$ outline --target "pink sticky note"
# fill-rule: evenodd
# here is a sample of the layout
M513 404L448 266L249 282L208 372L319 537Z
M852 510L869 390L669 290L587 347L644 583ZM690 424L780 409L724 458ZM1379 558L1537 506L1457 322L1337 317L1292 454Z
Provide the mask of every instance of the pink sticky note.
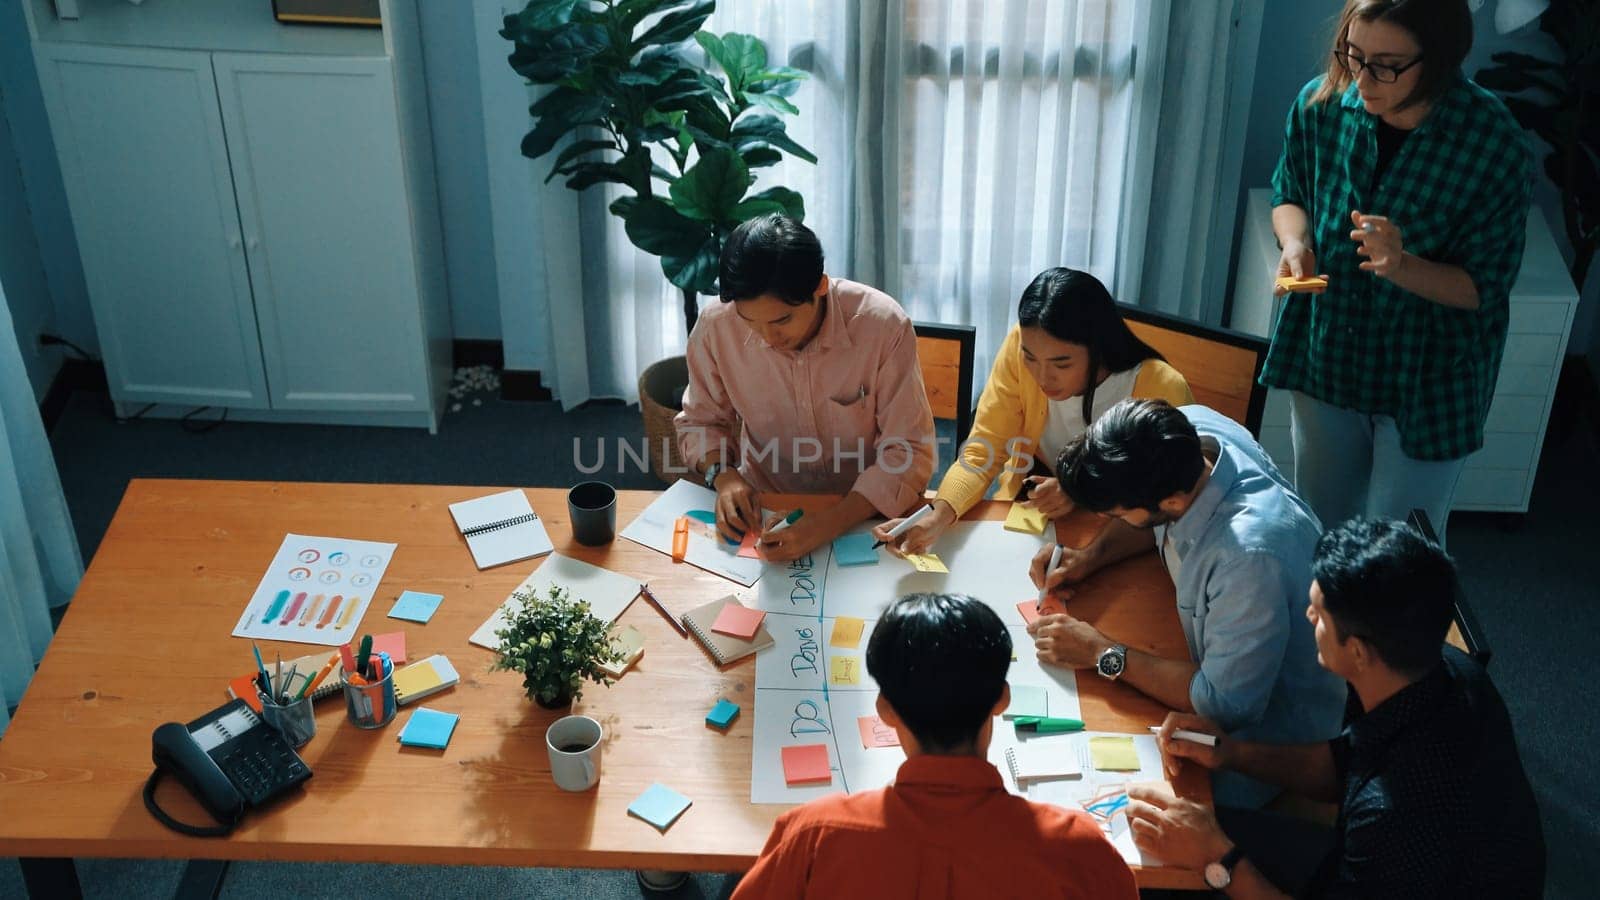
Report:
M898 736L894 729L883 722L878 716L863 716L858 718L858 726L864 748L873 748L896 747L901 746Z
M725 605L712 625L712 631L727 634L747 641L752 640L765 617L765 612L748 608L738 603L730 602Z
M1017 609L1022 616L1026 625L1030 626L1041 617L1045 615L1065 614L1066 610L1059 600L1053 595L1047 597L1043 604L1038 604L1035 599L1029 599L1017 604Z
M833 780L826 744L810 744L782 748L781 756L785 780L788 785L828 784Z
M398 631L381 635L373 636L372 651L374 655L383 652L389 653L391 662L398 666L406 662L406 635L404 631Z
M739 546L737 555L742 558L761 559L757 546L760 535L756 530L751 530L746 532Z

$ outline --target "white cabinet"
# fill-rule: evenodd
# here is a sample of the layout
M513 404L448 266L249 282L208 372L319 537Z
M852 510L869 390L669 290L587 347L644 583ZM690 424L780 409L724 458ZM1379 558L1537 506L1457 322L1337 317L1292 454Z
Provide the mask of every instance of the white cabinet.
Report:
M1540 208L1530 209L1523 262L1511 293L1507 345L1485 425L1484 446L1467 458L1455 495L1452 509L1522 513L1527 511L1542 444L1578 297ZM1243 226L1230 327L1269 338L1282 301L1270 292L1280 253L1270 223L1271 190L1251 189ZM1260 441L1287 477L1294 478L1288 395L1269 390Z
M402 72L398 61L417 46L403 31L415 9L408 0L387 3L386 31L324 38L321 29L278 25L264 3L258 19L219 20L214 34L114 6L87 32L52 24L36 35L35 50L113 397L123 410L152 402L173 416L198 406L227 407L235 418L436 427L449 377L449 320L425 105L405 93L422 89L420 70ZM191 0L169 0L164 16L216 7ZM173 34L176 47L215 46L215 51L154 46ZM299 34L314 52L293 53Z

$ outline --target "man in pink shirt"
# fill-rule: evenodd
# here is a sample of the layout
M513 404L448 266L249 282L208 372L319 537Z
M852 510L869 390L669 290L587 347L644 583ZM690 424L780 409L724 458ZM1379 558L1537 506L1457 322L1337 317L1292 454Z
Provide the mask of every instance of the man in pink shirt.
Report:
M717 494L716 519L722 535L736 541L751 528L760 529L761 493L843 494L841 502L763 537L760 548L767 559L784 562L804 555L873 516L898 517L921 503L936 459L933 421L920 371L912 323L898 304L879 290L823 274L823 251L814 233L793 218L774 213L745 222L727 239L720 265L721 304L703 311L690 338L687 353L690 383L676 421L683 458Z

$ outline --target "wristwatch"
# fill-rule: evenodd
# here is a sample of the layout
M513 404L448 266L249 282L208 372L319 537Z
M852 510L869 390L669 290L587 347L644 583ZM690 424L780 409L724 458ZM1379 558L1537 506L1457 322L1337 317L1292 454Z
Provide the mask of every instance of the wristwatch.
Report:
M1115 644L1102 652L1097 659L1096 671L1103 677L1114 681L1121 677L1125 669L1127 648L1121 644Z
M704 482L705 486L709 489L715 490L715 483L720 474L725 470L725 466L723 462L719 460L710 464L705 471Z
M1204 882L1214 890L1222 890L1228 888L1231 883L1233 870L1237 864L1244 856L1244 851L1240 846L1236 845L1225 854L1220 861L1207 864L1203 873Z

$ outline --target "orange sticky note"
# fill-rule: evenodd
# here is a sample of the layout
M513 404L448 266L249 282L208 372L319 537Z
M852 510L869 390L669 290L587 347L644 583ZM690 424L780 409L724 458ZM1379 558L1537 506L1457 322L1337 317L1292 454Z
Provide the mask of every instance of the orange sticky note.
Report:
M1314 275L1296 279L1292 274L1276 278L1276 287L1280 290L1288 292L1321 293L1325 290L1328 284L1328 278L1324 275Z
M830 635L829 645L835 647L853 649L858 646L863 632L865 623L863 619L852 617L841 616L836 619Z
M752 640L765 617L765 612L748 608L739 603L729 602L723 608L712 625L712 631L733 636L747 641Z
M406 663L406 634L403 630L373 637L372 650L374 656L382 652L387 652L393 664L398 665Z
M1022 616L1026 625L1030 626L1041 617L1045 615L1063 614L1067 611L1054 595L1049 595L1042 604L1037 603L1036 599L1029 599L1017 604L1017 609Z
M781 748L781 757L785 780L788 785L830 784L833 779L826 744L809 744Z
M746 532L739 546L737 556L744 558L759 559L761 558L757 548L757 544L760 536L758 532L752 529Z
M858 718L858 726L864 748L880 748L901 746L899 738L895 730L886 724L878 716L863 716Z

